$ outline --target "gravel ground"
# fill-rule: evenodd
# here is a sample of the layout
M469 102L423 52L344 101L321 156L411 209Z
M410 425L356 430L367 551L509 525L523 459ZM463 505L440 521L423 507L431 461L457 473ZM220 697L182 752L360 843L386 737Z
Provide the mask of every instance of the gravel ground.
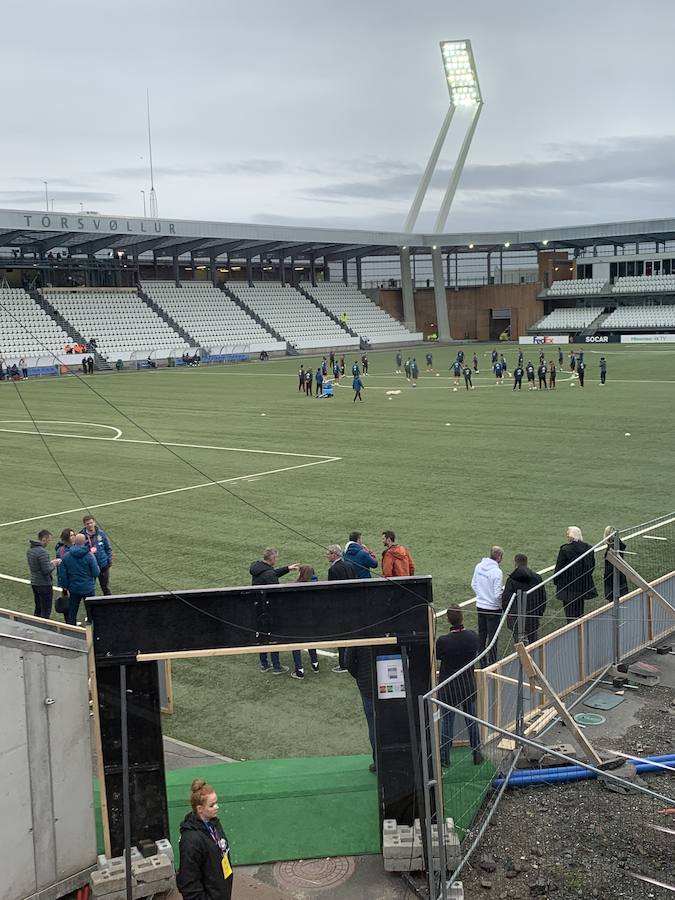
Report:
M626 794L611 791L598 781L581 782L507 790L478 849L462 875L467 900L488 897L510 900L521 898L593 898L597 900L642 900L672 896L666 889L634 880L631 871L675 886L675 835L661 833L648 827L648 822L675 829L675 816L658 813L663 804L633 790ZM636 755L658 755L672 752L675 741L675 690L661 686L644 690L644 705L637 714L637 722L620 737L604 741L602 746ZM652 789L669 797L675 797L675 775L646 775L643 781Z

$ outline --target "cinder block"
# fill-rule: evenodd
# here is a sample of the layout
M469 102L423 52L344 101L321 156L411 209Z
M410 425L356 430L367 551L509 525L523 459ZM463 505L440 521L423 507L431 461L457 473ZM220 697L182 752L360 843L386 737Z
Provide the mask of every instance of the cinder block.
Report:
M453 882L451 887L447 888L447 894L448 900L464 900L464 895L463 884L461 881Z
M132 874L139 884L151 883L168 879L174 874L173 864L166 854L159 854L146 858L132 866Z
M383 821L383 835L389 834L393 834L397 833L397 821L394 819L387 819ZM159 841L158 843L158 849L159 847Z
M421 846L419 851L412 842L401 842L399 835L385 835L383 838L383 857L386 859L410 859L421 855Z
M156 841L157 848L157 852L166 854L174 865L175 868L175 860L174 851L170 841L167 839L161 839Z
M422 857L414 857L416 858L400 859L392 858L384 860L384 865L385 871L397 872L404 871L421 871L424 869L424 865Z
M143 884L133 883L132 896L133 900L144 900L144 898L153 896L176 890L176 886L175 877L159 882L155 882ZM103 900L127 900L126 889L124 888L110 894L106 894Z
M107 869L112 866L119 865L124 866L125 859L124 856L109 858L103 854L102 854L97 857L97 865L99 870ZM142 855L136 847L132 846L131 849L131 860L132 866L143 859Z
M111 867L105 869L93 871L90 876L90 884L93 897L103 897L112 893L125 889L125 873L124 868L119 866Z

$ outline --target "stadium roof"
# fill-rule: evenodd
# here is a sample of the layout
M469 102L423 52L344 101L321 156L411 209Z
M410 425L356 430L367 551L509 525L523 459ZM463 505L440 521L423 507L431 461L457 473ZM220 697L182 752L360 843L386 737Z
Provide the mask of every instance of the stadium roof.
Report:
M397 254L404 246L414 253L428 253L437 246L443 251L478 252L493 251L507 247L510 251L565 248L583 248L588 246L675 240L675 219L636 221L519 231L473 232L432 234L283 225L269 225L145 218L64 212L44 212L33 210L0 210L0 247L41 251L68 248L71 254L90 254L103 250L124 251L128 254L156 251L162 256L189 253L207 256L228 253L238 258L264 256L306 258L310 256L335 259Z

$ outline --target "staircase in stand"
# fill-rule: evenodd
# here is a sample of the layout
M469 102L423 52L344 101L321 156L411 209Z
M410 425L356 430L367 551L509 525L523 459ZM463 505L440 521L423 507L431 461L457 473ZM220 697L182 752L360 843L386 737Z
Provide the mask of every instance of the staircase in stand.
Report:
M143 291L141 287L137 287L136 289L139 297L152 311L164 321L192 348L200 348L199 342L193 337L171 317L153 300Z
M81 345L88 346L88 340L46 300L40 291L36 289L30 292L30 295L35 301L68 335L71 338Z
M219 289L231 300L251 318L268 332L272 336L278 341L286 343L288 350L290 346L284 337L275 330L265 321L245 304L242 300L231 291L224 285Z
M587 326L579 332L579 336L582 337L592 336L598 331L602 324L608 317L612 313L603 311Z
M359 338L362 350L369 346L367 342L343 322L332 312L306 290L299 286L295 289L304 296L325 315L338 325L351 336Z

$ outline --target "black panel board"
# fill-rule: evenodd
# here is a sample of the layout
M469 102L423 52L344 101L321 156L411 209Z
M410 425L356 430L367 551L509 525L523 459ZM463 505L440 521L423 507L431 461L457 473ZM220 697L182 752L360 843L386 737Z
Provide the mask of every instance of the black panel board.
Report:
M262 587L234 588L96 598L86 600L88 615L93 622L94 651L98 660L118 661L134 658L139 653L164 652L304 641L308 638L318 641L393 635L405 641L428 640L427 606L432 600L431 577L424 577L282 584Z

